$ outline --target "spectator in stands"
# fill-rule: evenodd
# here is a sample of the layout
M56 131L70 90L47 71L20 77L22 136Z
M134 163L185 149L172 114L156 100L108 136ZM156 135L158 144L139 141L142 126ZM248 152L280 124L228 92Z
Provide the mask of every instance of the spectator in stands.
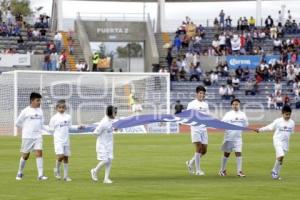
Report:
M93 55L92 59L93 65L92 71L97 71L98 70L97 66L99 62L99 60L100 58L98 53L96 51Z
M291 26L291 32L294 34L296 34L298 30L298 26L295 20L293 20Z
M190 79L188 80L192 81L193 79L197 79L195 80L200 81L200 77L202 72L201 71L200 67L199 66L195 66L192 62L191 64L190 73Z
M226 45L226 39L225 32L222 32L219 36L218 40L219 44L219 48L221 52L222 55L225 55Z
M62 36L60 32L56 32L54 37L54 41L56 48L57 52L60 53L61 51Z
M224 84L223 83L219 89L219 95L220 95L222 100L226 100L227 99L226 92L227 94L226 89L226 88Z
M80 60L76 63L76 67L77 71L84 71L85 65L84 67L84 63Z
M235 97L234 93L234 89L232 85L231 84L227 84L226 89L227 95L227 99L234 99Z
M40 33L37 29L33 29L35 30L32 32L32 39L35 40L40 40Z
M288 95L286 93L283 98L283 104L286 105L290 105L290 99Z
M237 31L241 30L242 22L243 18L242 20L242 17L240 17L237 22Z
M239 90L240 84L240 82L239 77L238 79L235 75L234 77L233 75L232 84L234 90Z
M214 24L214 28L220 29L219 28L219 23L218 18L215 18L213 24Z
M177 100L176 103L175 108L174 106L175 112L174 114L178 114L182 112L184 110L184 106L180 103L180 100Z
M292 82L292 85L295 80L296 76L294 68L290 67L291 68L287 68L287 86L289 86Z
M276 39L277 37L278 32L277 31L277 27L276 27L273 25L270 29L270 38L272 39Z
M267 96L267 108L270 109L271 109L272 104L274 108L276 108L276 104L275 99L274 99L272 94L271 94Z
M195 37L197 29L196 25L192 22L191 22L189 23L188 23L186 28L187 32L186 35L188 36L188 40L190 40L194 37Z
M241 78L243 73L243 70L241 66L237 66L239 67L235 70L235 75L237 78Z
M296 78L294 84L293 82L293 87L292 92L293 90L294 95L299 97L300 95L300 82L298 78Z
M267 28L271 28L273 26L274 22L271 16L270 15L266 18L265 23L265 27Z
M50 55L51 65L51 70L53 71L57 71L55 70L59 69L58 63L57 59L58 61L58 58L57 53L53 53L53 51Z
M218 85L218 73L214 71L211 71L210 76L210 78L212 85Z
M7 25L10 26L13 24L13 19L14 21L13 16L11 10L10 6L9 8L8 6L6 13L6 17Z
M280 92L277 92L274 98L275 98L276 105L275 109L279 109L280 110L282 108L283 104L283 98Z
M67 55L65 50L63 50L59 58L60 67L59 68L60 71L66 71L66 67L67 69L66 65L67 59Z
M41 28L43 29L40 29L40 39L44 41L47 41L47 37L46 33L47 35L47 30L45 28Z
M250 30L254 30L256 22L254 18L253 17L252 15L249 20L249 26Z
M276 52L281 52L282 46L282 41L278 38L276 38L273 42L273 51Z
M161 66L159 70L159 73L168 73L168 71L165 66Z
M277 95L275 94L280 93L281 95L282 91L282 84L280 80L281 79L276 79L274 85L274 94Z
M50 56L50 54L46 54L44 57L44 65L43 70L47 70L48 71L52 70Z
M225 29L227 30L231 30L232 26L232 20L230 16L227 16L226 20L225 18Z
M252 55L253 53L253 41L252 37L248 34L247 33L246 39L246 43L245 50L247 53L248 54Z
M166 59L168 66L169 69L173 61L172 50L172 48L168 48L168 50L167 54Z
M68 44L68 48L70 55L73 55L74 53L74 42L72 38L68 38L67 40Z
M221 10L219 14L219 22L220 28L224 28L225 24L225 14L223 10Z
M178 81L179 79L179 69L177 65L176 60L174 59L170 67L171 82L172 81Z
M232 51L233 55L239 55L240 53L241 45L240 41L240 37L236 34L234 34L232 39L231 40Z
M17 41L18 45L18 49L25 49L24 45L24 41L21 34L20 36L19 34L19 37Z
M264 42L266 37L266 33L264 31L260 30L259 31L259 35L258 36L259 42Z
M181 44L182 46L180 38L178 34L177 33L174 39L173 44L175 48L176 52L176 54L178 54L181 48Z
M279 9L278 14L278 21L277 19L278 25L283 23L283 19L284 17L281 11Z
M249 79L250 75L250 72L248 67L244 68L246 69L243 69L242 77L240 77L241 82L242 81L245 81Z
M203 78L203 84L206 86L211 86L212 84L211 78L209 72L206 72Z
M185 67L181 67L179 73L179 80L182 81L186 81L187 80L186 76L186 72L184 68Z
M256 95L255 86L255 81L250 79L249 78L245 85L245 95L250 95L248 94L252 95Z
M241 30L244 31L249 31L249 27L247 18L245 16L242 21Z
M280 22L277 27L277 37L283 38L284 36L284 28Z
M222 54L222 52L220 48L219 37L219 36L220 35L216 34L213 41L212 42L212 47L214 51L214 55L217 56L221 56Z

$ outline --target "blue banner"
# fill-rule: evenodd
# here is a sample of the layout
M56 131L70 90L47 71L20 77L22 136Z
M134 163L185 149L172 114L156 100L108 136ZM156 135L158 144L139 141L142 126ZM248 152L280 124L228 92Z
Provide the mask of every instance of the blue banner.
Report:
M238 126L218 120L208 115L203 114L196 110L186 110L179 114L175 115L164 114L162 115L145 115L133 116L121 119L113 123L113 127L117 129L124 128L152 123L157 122L174 122L193 126L206 125L204 126L211 127L220 129L235 130L251 130L251 129L244 127Z
M280 60L280 55L266 55L264 58L265 62L268 64L272 64L272 66L275 62Z
M249 69L254 69L259 65L261 60L261 56L226 56L226 60L229 68L231 69L235 69L239 67L239 66L244 67L249 67Z

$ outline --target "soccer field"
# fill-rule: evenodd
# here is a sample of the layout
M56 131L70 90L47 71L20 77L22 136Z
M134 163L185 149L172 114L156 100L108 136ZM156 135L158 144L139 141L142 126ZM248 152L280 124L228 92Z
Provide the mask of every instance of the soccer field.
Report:
M0 169L0 200L40 200L65 200L86 199L91 200L95 199L124 200L166 199L175 200L203 199L208 200L228 199L262 200L299 198L300 173L299 169L300 163L300 134L295 134L291 137L290 150L284 161L280 181L271 179L270 172L274 163L275 155L272 143L272 134L262 134L248 133L244 134L243 159L244 157L243 167L247 178L237 178L236 173L236 166L234 156L229 160L227 170L230 176L222 177L217 175L219 168L222 153L219 149L223 138L223 134L214 133L209 135L209 142L208 153L202 160L202 167L206 174L205 176L195 176L189 175L184 162L192 157L194 149L190 142L190 134L168 135L115 135L115 158L112 165L111 178L115 183L106 186L102 182L104 170L99 175L99 182L95 183L90 178L90 169L96 165L95 144L96 140L94 136L71 136L72 154L70 161L70 175L74 180L70 182L58 181L53 177L53 170L55 159L51 135L44 137L44 157L45 175L50 176L48 181L40 182L36 180L37 173L35 159L31 157L25 168L23 181L15 181L19 160L20 138L12 137L0 137L0 152L1 156Z

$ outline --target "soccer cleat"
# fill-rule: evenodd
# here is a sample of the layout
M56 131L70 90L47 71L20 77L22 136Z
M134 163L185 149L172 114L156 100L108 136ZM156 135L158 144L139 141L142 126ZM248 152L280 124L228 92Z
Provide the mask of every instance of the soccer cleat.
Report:
M47 177L43 175L41 176L40 176L36 179L41 181L48 180L48 177Z
M186 164L189 174L194 174L195 173L192 166L190 165L190 161L186 161Z
M113 183L113 181L109 179L106 179L102 182L105 184L109 184Z
M98 181L98 179L95 169L91 169L90 171L92 180L94 181Z
M221 171L221 169L218 174L220 175L218 176L227 176L227 174L226 170Z
M67 182L71 182L73 180L69 177L65 177L67 178L62 179Z
M198 176L204 176L206 174L201 170L197 171L196 171L195 175Z
M242 177L246 177L246 175L241 171L240 170L237 174L237 176Z
M56 179L60 180L61 178L61 176L58 170L56 169L58 168L54 168L54 175Z
M271 172L272 178L272 179L277 180L281 180L281 178L278 173L277 173L273 171Z
M23 173L18 173L16 177L16 180L19 180L17 181L22 180L23 176Z

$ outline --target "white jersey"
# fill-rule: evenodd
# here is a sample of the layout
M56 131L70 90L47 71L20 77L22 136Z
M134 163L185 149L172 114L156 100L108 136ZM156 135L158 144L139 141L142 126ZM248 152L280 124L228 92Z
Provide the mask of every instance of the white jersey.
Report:
M260 133L262 131L271 131L275 129L274 135L273 136L273 140L274 146L280 145L284 147L285 150L288 150L289 141L290 135L294 132L295 126L295 122L291 119L290 118L287 122L283 117L279 118L278 118L268 125L259 129Z
M241 111L237 111L231 110L225 114L222 120L223 121L232 124L244 127L246 127L249 125L248 120L248 119L245 113ZM240 130L225 130L224 139L224 141L235 141L242 140L242 131Z
M196 99L192 101L188 104L187 109L188 110L192 109L197 110L202 113L205 114L209 114L209 108L208 104L204 101L200 101ZM206 126L205 125L201 125L199 126L191 126L191 131L192 135L193 133L206 132L207 130Z
M54 141L55 144L60 143L65 145L68 146L70 145L69 134L69 130L72 129L78 129L78 126L72 126L72 120L70 115L65 113L62 114L58 112L50 119L49 128L52 133L53 131Z
M96 146L96 152L100 153L104 152L109 153L109 152L113 152L113 131L112 122L114 121L107 116L105 116L100 122L99 124L94 131L94 133L98 135L97 137Z
M44 119L43 112L41 108L33 108L29 106L24 109L21 112L16 121L16 126L20 128L22 128L22 138L32 138L30 139L42 138L42 131L44 124Z

